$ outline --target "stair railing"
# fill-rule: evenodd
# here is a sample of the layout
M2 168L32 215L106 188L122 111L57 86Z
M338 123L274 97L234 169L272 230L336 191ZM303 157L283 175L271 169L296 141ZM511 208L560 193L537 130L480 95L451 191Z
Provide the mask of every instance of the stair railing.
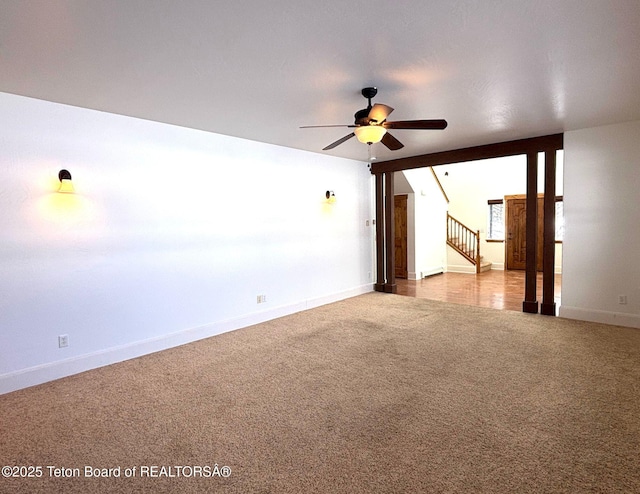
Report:
M480 273L481 266L480 247L480 230L473 231L462 223L447 213L447 244L450 246L476 267L476 273Z

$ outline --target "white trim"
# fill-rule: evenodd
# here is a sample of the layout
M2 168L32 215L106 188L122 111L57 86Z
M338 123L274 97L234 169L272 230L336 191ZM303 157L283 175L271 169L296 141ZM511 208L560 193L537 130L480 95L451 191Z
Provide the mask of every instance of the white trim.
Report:
M373 291L373 282L340 292L327 295L238 317L164 335L63 360L40 365L6 374L0 376L0 395L116 363L146 355L249 326L356 296Z
M422 278L425 278L434 275L441 274L445 272L445 270L443 266L435 266L437 267L433 267L421 272Z
M436 267L432 267L425 271L417 272L408 272L408 280L416 281L433 275L440 274L444 273L445 269L441 266Z
M474 274L476 273L476 269L475 265L453 265L451 264L447 266L447 272L462 273L467 273Z
M620 313L616 312L580 308L561 305L559 309L559 316L566 318L600 323L621 326L636 328L640 329L640 316L635 314Z

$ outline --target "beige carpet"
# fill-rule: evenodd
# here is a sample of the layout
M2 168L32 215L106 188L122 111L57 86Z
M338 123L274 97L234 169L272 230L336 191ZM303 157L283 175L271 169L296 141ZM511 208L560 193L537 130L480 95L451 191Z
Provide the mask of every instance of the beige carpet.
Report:
M0 478L0 493L69 492L375 493L458 492L525 493L640 492L640 331L529 314L468 307L392 295L372 293L173 349L0 397L0 465L42 466L42 478ZM86 477L86 468L114 468L111 478ZM60 471L46 467L66 468L70 478L51 478ZM10 472L39 474L37 469Z

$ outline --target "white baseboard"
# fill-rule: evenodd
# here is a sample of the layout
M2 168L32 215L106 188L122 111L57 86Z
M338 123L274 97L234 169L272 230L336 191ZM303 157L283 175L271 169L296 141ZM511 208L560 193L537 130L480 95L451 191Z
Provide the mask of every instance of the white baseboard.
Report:
M475 273L475 266L471 265L447 265L447 272L468 273ZM505 263L496 263L492 262L491 270L498 270L505 271ZM562 274L561 267L556 266L554 270L554 274Z
M634 314L620 313L614 312L580 308L561 305L559 309L559 316L564 318L580 320L627 327L636 328L640 329L640 316Z
M442 266L428 268L420 272L408 272L408 280L419 280L424 278L430 276L437 274L440 274L444 272L444 269Z
M146 355L263 322L356 296L373 291L373 282L340 292L305 300L287 305L273 308L227 320L215 322L207 325L187 329L157 337L99 351L63 360L36 366L5 374L0 376L0 395L90 370Z
M476 270L475 266L470 264L468 265L448 265L447 268L447 272L462 273L466 273L475 274Z
M505 269L505 263L503 262L497 263L499 262L492 262L491 270L500 270L504 271ZM562 271L561 266L555 266L554 271L555 274L562 274Z
M422 271L422 278L423 278L438 274L442 274L445 270L443 266L435 266L437 267L430 268Z

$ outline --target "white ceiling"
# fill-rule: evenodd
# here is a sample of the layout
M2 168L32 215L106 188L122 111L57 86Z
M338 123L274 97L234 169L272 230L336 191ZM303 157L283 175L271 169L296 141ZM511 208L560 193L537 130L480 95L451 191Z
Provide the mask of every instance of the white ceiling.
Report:
M237 0L0 0L0 91L163 122L364 161L368 159L367 146L353 139L328 152L320 150L352 129L299 129L300 125L352 124L354 113L367 105L359 90L367 85L379 87L375 101L396 108L389 120L445 118L449 123L447 130L396 130L392 132L406 147L393 153L377 143L371 150L381 160L554 133L640 118L640 4L639 0Z

